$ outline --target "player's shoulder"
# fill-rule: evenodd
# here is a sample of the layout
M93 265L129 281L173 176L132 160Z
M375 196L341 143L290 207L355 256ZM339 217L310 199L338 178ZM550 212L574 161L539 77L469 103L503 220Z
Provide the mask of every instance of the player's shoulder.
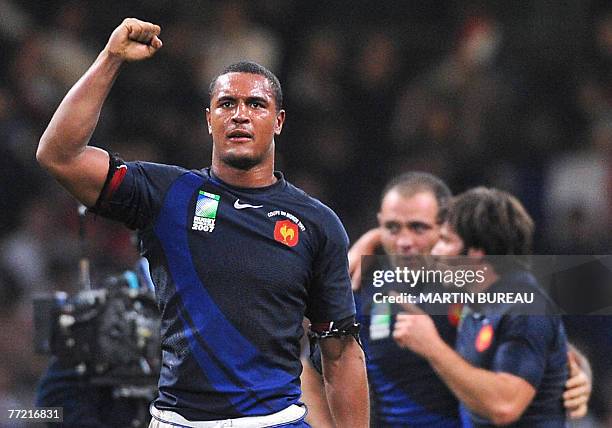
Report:
M520 314L508 314L502 318L501 326L503 331L506 336L519 338L534 343L547 343L549 344L556 343L560 340L565 342L565 333L560 315L542 314Z
M283 197L287 197L291 199L292 209L299 213L304 223L308 225L311 230L315 230L318 236L324 240L320 242L334 242L340 245L348 246L349 239L343 224L335 212L327 205L291 183L287 182L283 193Z
M201 171L189 170L183 167L175 165L145 161L137 160L135 161L125 162L129 170L132 169L149 176L157 176L172 177L174 178L189 172L192 172L201 174Z
M187 175L191 175L200 179L205 180L206 176L202 170L188 169L181 166L145 161L134 161L125 163L128 169L128 172L134 176L136 180L141 181L152 187L160 189L169 189L175 181L180 177Z
M287 181L287 185L285 189L286 194L290 196L296 204L300 206L312 219L323 223L321 224L325 224L328 222L335 224L337 223L342 224L336 213L327 205L318 199L310 195L303 190Z

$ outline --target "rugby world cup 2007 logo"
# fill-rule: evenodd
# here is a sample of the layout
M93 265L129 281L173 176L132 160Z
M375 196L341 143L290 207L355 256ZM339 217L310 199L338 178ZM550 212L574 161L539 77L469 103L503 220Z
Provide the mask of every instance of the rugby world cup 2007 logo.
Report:
M215 227L215 221L219 204L220 196L215 194L210 193L203 191L199 191L198 198L196 204L194 218L193 216L192 230L212 233Z

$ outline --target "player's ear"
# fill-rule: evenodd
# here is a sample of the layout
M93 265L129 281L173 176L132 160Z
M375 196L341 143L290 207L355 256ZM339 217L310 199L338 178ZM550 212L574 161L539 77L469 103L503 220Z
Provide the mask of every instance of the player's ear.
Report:
M212 134L212 130L210 118L210 108L206 108L205 111L205 113L207 124L209 136L210 135Z
M280 135L285 119L285 110L281 109L277 114L276 116L276 120L274 130L275 135Z

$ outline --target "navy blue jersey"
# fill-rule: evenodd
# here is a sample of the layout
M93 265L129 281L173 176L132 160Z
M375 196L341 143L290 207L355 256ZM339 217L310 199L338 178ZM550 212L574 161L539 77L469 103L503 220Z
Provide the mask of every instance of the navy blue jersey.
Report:
M427 360L408 349L399 347L392 337L396 314L401 311L401 306L384 303L374 303L372 297L372 287L365 287L356 298L358 306L358 321L362 323L361 336L367 356L367 370L371 391L372 427L460 427L458 401L442 380L437 375ZM453 324L453 308L449 306L449 316L435 315L432 318L441 337L453 347L455 342L456 328ZM384 291L388 294L392 286L385 286Z
M508 304L491 304L478 306L470 304L470 308L466 308L459 330L456 349L472 365L492 371L508 373L522 378L531 384L536 390L536 395L519 420L511 426L538 427L565 427L565 413L562 401L562 395L568 374L567 349L566 337L560 316L552 315L545 315L544 308L540 308L540 315L524 315L524 310L520 306ZM543 294L534 277L528 272L520 271L506 274L486 292L495 292L509 289ZM475 426L494 426L490 422L471 412L469 413Z
M299 380L301 369L299 358L303 316L314 322L336 321L354 315L354 305L350 289L347 256L348 238L337 216L327 207L290 184L277 172L277 183L264 188L238 188L227 185L212 175L209 169L190 171L178 167L140 162L116 166L118 179L110 178L94 211L139 230L142 254L148 259L162 318L162 364L156 408L176 411L188 419L212 420L274 413L298 402L301 394Z

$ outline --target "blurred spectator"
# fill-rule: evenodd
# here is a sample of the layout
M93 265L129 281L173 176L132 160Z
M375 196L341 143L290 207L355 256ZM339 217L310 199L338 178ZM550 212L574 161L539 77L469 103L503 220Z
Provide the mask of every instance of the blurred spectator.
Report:
M612 119L606 119L593 124L586 146L581 150L554 156L549 165L545 194L547 198L545 205L549 228L548 234L553 250L557 254L602 254L611 249L611 231L610 215L612 202Z
M462 25L455 45L446 58L432 69L427 71L408 85L404 91L394 113L391 127L395 150L399 156L410 159L415 151L422 158L442 159L430 168L425 168L453 182L459 182L462 186L473 185L474 178L481 179L470 165L477 163L492 166L489 162L497 159L501 151L506 156L517 149L516 124L512 123L512 116L516 111L516 94L510 83L508 71L501 68L498 59L503 36L501 26L496 20L482 13L468 18Z
M343 35L329 26L316 29L313 29L304 42L303 51L303 57L295 58L288 76L286 88L286 94L287 102L296 114L305 115L309 119L319 119L330 114L341 113L343 89L342 84L344 57Z
M86 43L84 30L88 22L86 14L88 10L77 2L72 1L61 5L55 19L55 25L44 33L43 43L45 74L53 76L63 87L60 89L64 92L71 87L91 64L96 56L96 52Z
M31 27L32 23L31 17L17 5L8 0L0 0L0 34L9 40L14 41L21 39Z
M612 101L612 85L609 84L612 82L612 8L603 13L597 20L595 32L597 54L596 61L595 70L606 93L608 107Z
M250 60L260 63L272 71L277 73L283 57L281 44L274 32L253 22L248 15L249 3L233 0L216 3L218 7L214 19L204 35L206 43L201 45L203 49L203 56L201 60L199 74L201 89L203 93L207 94L210 81L227 65L242 60Z

